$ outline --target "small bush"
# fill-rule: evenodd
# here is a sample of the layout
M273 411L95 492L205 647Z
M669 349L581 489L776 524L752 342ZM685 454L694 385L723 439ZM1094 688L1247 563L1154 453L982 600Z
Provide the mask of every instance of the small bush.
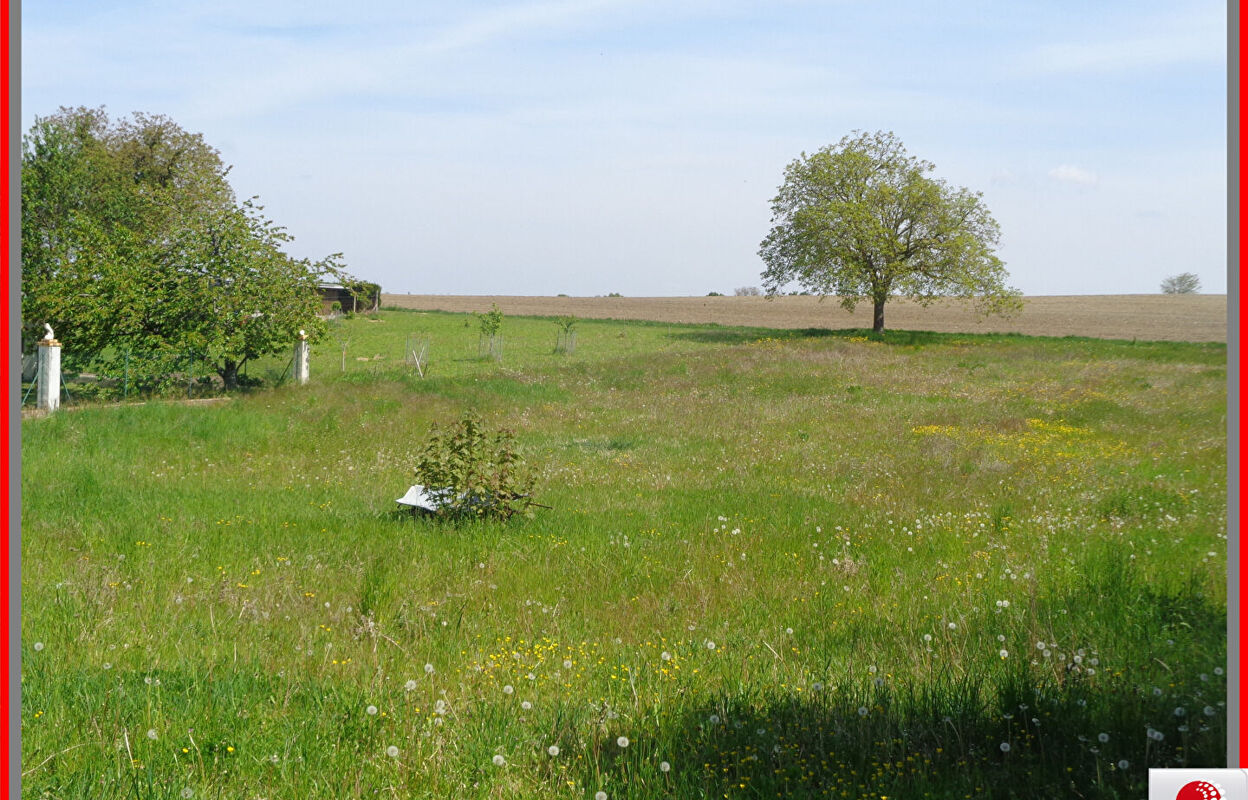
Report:
M762 293L759 287L739 287L734 290L734 296L761 296Z
M708 292L707 296L710 297L714 297L725 296L721 293L716 291L710 291L712 292Z
M1190 272L1186 272L1178 275L1167 277L1161 282L1161 291L1165 294L1195 294L1199 292L1200 286L1200 280L1198 276Z
M475 413L468 412L456 423L449 426L433 425L428 439L417 458L415 477L438 506L435 515L447 518L482 518L507 519L516 514L531 515L533 476L526 466L512 432L506 429L489 433Z

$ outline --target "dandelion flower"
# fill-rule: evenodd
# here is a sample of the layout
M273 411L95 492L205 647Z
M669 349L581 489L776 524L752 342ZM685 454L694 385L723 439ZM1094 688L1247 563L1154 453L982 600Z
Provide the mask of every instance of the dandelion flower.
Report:
M671 653L667 651L663 651L660 656L662 660L666 661L670 661L672 657Z
M397 746L392 745L386 748L386 755L392 758L397 758L399 754L399 750Z
M669 762L665 761L661 761L659 765L659 770L665 773L670 772L671 766Z
M532 702L525 700L527 701L522 701L521 706L522 710L530 710L532 707Z
M503 767L506 762L503 755L499 754L493 756L492 761L495 766Z
M1012 746L1007 742L1003 742L999 745L1001 752L1006 753L1010 752Z
M417 682L413 679L409 679L404 685L405 691L414 691L417 687Z
M868 709L864 706L858 708L857 712L860 717L865 717L868 713Z
M1121 770L1125 770L1129 768L1129 760L1124 759L1117 762L1117 767Z
M110 670L112 666L110 662L106 662L102 664L102 668L105 670Z
M426 663L424 666L424 670L426 674L432 674L436 671L434 667L431 663Z
M558 756L560 751L559 747L556 745L550 745L547 749L548 754L553 757Z
M1176 707L1173 712L1175 717L1182 717L1186 715L1186 709L1183 707Z
M958 625L954 622L950 622L949 624L948 622L948 629L951 630L956 630L957 626Z
M716 645L714 641L710 640L707 640L706 645L707 649L712 651L716 649Z
M1044 641L1041 641L1037 642L1037 649L1042 650L1043 650L1047 649L1047 645Z
M624 736L617 737L617 745L621 748L627 748L630 742L628 738Z
M872 674L875 674L878 670L877 666L872 665L867 667L867 671Z
M606 792L601 790L595 793L595 800L608 800L608 796Z
M44 644L41 642L35 642L33 647L36 652L44 650Z
M923 636L923 640L926 642L931 642L932 640L932 635L929 633L925 633Z
M158 737L157 731L154 729L149 729L146 734L148 739L155 741Z
M1099 734L1097 738L1099 742L1103 743L1107 743L1111 737L1106 733L1103 732Z
M378 712L378 708L374 705L369 705L366 709L366 713L371 716L375 716Z
M708 719L708 722L713 725L719 724L720 720L719 716L715 714L711 714Z
M181 797L185 800L189 800L193 797L194 793L193 789L189 787L185 787L181 792Z
M1009 654L1007 649L1001 649L999 652L999 657L1002 659L1007 659Z
M574 663L569 659L565 659L562 663L565 669L571 669Z
M1224 673L1224 669L1220 667L1216 667L1213 671L1215 675L1222 676Z
M785 629L785 633L788 635L792 635L794 632L793 628L789 627Z
M1216 710L1211 706L1206 705L1203 709L1204 716L1211 717L1216 714Z
M819 692L823 690L823 684L820 682L815 682L811 684L811 690L815 692Z

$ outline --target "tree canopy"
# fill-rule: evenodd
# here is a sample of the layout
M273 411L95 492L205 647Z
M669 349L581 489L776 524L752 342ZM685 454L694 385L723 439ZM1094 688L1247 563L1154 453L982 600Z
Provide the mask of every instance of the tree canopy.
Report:
M786 167L783 182L771 203L773 227L758 251L766 266L762 276L768 293L774 295L791 282L820 295L836 295L845 309L852 310L858 302L873 302L873 329L878 332L884 329L884 305L891 296L906 296L926 305L939 297L973 298L982 313L1007 313L1020 308L1020 292L1006 286L1005 264L995 255L1000 229L983 202L981 195L928 176L935 166L906 154L903 144L890 132L856 133L810 155L804 153Z
M187 354L212 365L228 389L238 385L239 369L250 360L289 348L300 329L320 333L318 278L322 273L341 274L340 254L315 262L290 257L281 248L292 237L265 217L253 198L239 203L227 180L229 169L201 135L187 132L167 117L138 113L114 123L102 109L62 108L58 113L37 119L22 141L22 295L24 339L34 339L47 321L63 336L67 361L80 364L128 360L132 375L155 382L172 371Z
M1193 273L1186 272L1165 278L1161 283L1161 291L1165 294L1195 294L1199 292L1201 284L1198 276Z

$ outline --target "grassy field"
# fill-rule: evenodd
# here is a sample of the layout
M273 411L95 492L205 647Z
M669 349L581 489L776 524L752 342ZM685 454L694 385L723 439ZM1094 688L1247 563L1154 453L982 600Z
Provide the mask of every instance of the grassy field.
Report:
M898 297L886 305L886 324L888 328L954 333L1018 333L1037 336L1080 336L1129 340L1225 342L1227 334L1227 301L1225 295L1173 295L1025 296L1023 311L1011 317L978 317L971 305L959 300L947 300L925 307ZM834 298L791 296L772 298L743 296L691 297L620 297L458 296L383 294L383 305L404 309L483 312L495 301L506 314L552 316L570 314L588 318L646 320L687 323L712 323L731 326L751 325L779 328L871 328L872 304L859 304L852 313L841 308Z
M243 394L223 404L91 407L22 423L22 742L23 795L32 798L367 798L1142 797L1149 767L1224 765L1226 756L1226 346L860 331L789 330L584 320L574 354L555 354L551 320L507 318L501 360L482 359L473 318L451 313L388 312L345 321L314 349L312 385ZM439 524L394 512L430 422L456 419L468 407L517 432L540 476L537 517L507 523ZM415 343L429 354L424 379L402 360Z

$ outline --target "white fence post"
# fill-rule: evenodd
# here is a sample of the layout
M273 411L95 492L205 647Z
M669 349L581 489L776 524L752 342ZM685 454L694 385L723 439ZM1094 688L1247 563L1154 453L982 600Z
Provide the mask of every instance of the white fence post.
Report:
M54 338L46 337L38 342L37 408L51 412L56 410L60 404L61 378L61 343Z
M308 338L305 332L301 330L295 345L294 362L294 377L297 385L304 385L308 383L310 378L309 353L309 347Z

